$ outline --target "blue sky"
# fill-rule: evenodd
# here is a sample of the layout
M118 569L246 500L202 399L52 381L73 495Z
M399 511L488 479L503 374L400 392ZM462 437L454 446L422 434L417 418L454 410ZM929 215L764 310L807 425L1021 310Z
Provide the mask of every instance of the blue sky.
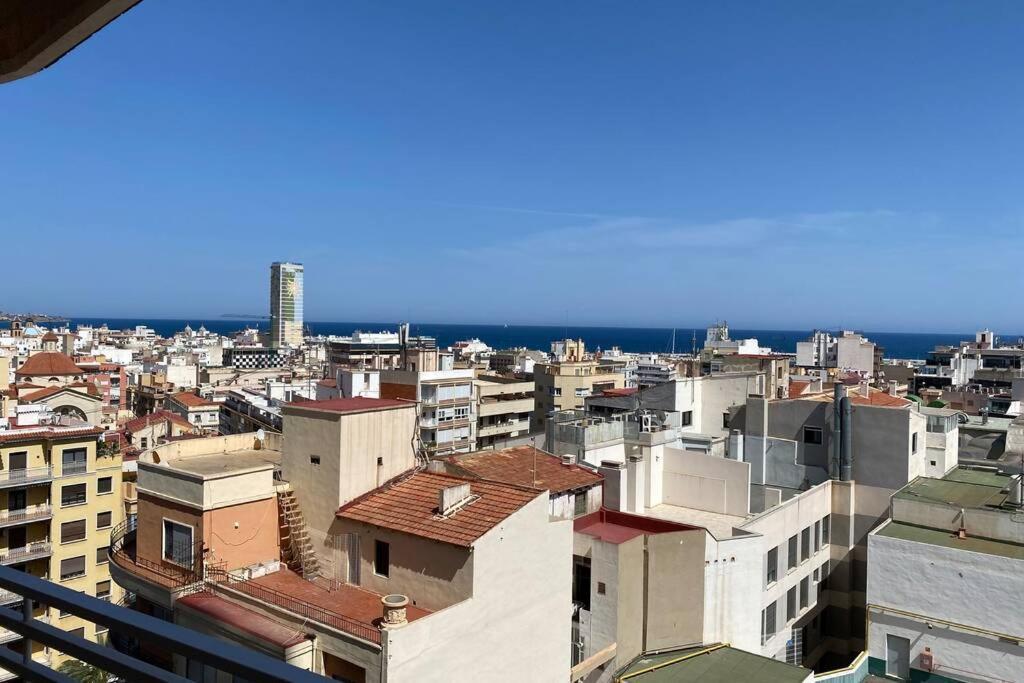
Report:
M789 329L840 325L891 331L969 331L986 324L1003 331L1020 330L1018 297L1022 284L1022 210L1024 3L904 2L319 2L146 0L49 70L0 88L1 230L7 278L0 309L42 310L76 315L196 317L266 311L270 261L287 259L305 262L308 319L697 326L725 317L737 327Z

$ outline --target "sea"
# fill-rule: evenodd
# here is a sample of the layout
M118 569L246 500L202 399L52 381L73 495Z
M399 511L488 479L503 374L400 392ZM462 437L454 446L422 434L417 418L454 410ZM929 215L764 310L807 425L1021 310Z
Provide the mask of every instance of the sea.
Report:
M525 347L535 349L548 350L552 341L567 338L582 338L589 349L609 349L615 346L627 352L670 352L674 348L679 354L691 351L695 342L697 350L703 346L706 329L613 327L411 323L411 334L435 337L442 348L458 341L477 338L494 348ZM168 337L190 325L194 329L204 326L210 331L227 335L248 327L268 328L268 319L224 318L211 319L105 318L72 318L67 321L73 328L78 325L98 326L106 323L110 328L123 329L143 325L153 328L161 336ZM886 358L924 359L936 345L955 345L960 341L974 338L974 334L904 333L863 331L866 338L883 347ZM808 338L813 330L776 330L730 329L732 339L757 338L761 346L780 352L794 353L797 342ZM349 335L355 331L396 331L397 325L393 323L367 322L328 322L306 321L307 330L314 335ZM1020 335L1001 335L1004 342L1017 341Z

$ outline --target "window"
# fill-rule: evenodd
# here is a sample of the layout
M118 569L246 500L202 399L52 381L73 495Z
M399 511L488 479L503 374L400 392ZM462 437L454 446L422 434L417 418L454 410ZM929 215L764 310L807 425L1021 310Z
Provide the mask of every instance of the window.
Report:
M930 460L930 466L934 467L938 465L937 464L935 460Z
M163 559L185 567L191 568L192 564L193 536L193 527L164 518L163 527Z
M911 453L915 455L918 451L918 434L913 432L911 442Z
M86 484L76 484L63 486L61 490L61 506L64 507L74 505L83 504L87 501Z
M108 562L108 558L109 546L98 547L96 553L96 564L99 565L105 564Z
M820 520L815 522L814 529L814 552L816 553L820 550L821 546L821 524Z
M96 582L96 589L95 594L97 598L109 601L111 593L111 580Z
M97 480L97 494L107 494L112 493L112 477L102 477Z
M588 387L581 388L576 388L573 394L577 397L589 397L591 394L591 389Z
M728 411L723 414L722 429L729 429L730 423L730 415Z
M321 459L319 455L311 455L310 458L310 463L313 465L319 466L321 462Z
M112 512L107 511L105 512L101 512L97 514L97 529L103 529L111 527L112 517Z
M693 424L693 411L684 411L681 415L681 426L685 427Z
M826 515L822 520L822 544L827 546L830 542L830 515Z
M550 390L550 395L554 397L560 397L561 395L561 388L557 387L551 387Z
M389 543L378 540L375 540L374 569L374 573L383 577L389 577L390 573L390 548Z
M819 577L820 589L818 590L826 590L826 583L829 571L829 561L826 560L820 567L818 573Z
M803 429L803 440L804 444L819 445L823 444L823 431L821 428L813 427L805 427Z
M597 593L600 595L605 595L606 593L606 584L603 582L598 582L597 587Z
M469 415L469 407L455 407L454 412L454 420L464 420L468 419Z
M766 585L770 585L777 580L778 554L778 548L773 548L768 551L766 558L766 562L767 566L766 571Z
M787 619L792 620L796 618L797 614L797 588L794 586L787 591Z
M801 551L800 556L801 562L809 559L810 553L810 548L811 544L810 541L811 527L806 527L801 533Z
M87 466L86 457L87 453L85 448L77 448L73 449L65 449L62 453L62 474L65 475L85 473Z
M85 575L85 562L86 558L84 555L61 560L60 569L60 577L62 581Z
M774 601L764 609L762 613L762 644L766 643L771 637L775 635L776 629L776 604Z
M579 492L574 495L574 516L577 517L586 514L587 508L587 494L584 492Z
M148 448L148 438L146 437L141 437L140 443L140 447L144 450Z
M573 592L572 597L573 603L580 606L580 608L589 611L591 607L590 593L591 579L591 565L590 558L578 556L574 556L573 567Z
M809 577L804 577L799 584L799 590L800 608L803 609L807 607L809 603Z
M813 571L812 576L815 583L819 582L820 578L819 573L819 568L815 567Z
M86 537L86 519L81 519L62 523L60 528L61 538L61 543L69 543L84 540Z
M798 563L798 537L795 535L790 537L788 543L788 563L787 568L792 569L796 567Z

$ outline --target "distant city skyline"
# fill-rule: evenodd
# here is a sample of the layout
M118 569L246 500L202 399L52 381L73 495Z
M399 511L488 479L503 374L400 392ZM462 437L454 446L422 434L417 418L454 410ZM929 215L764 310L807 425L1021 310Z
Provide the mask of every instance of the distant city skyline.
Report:
M548 3L323 3L288 12L275 2L143 3L48 70L5 87L0 95L5 164L19 172L0 188L9 274L24 286L9 288L2 307L82 316L196 318L266 311L266 265L286 259L306 264L306 320L414 320L459 323L700 327L722 316L747 329L851 328L900 332L1023 329L1011 295L1023 286L1020 194L1024 93L1013 86L1023 49L1018 37L1024 6L1017 3L895 5L891 3L751 5ZM286 37L288 50L266 50Z

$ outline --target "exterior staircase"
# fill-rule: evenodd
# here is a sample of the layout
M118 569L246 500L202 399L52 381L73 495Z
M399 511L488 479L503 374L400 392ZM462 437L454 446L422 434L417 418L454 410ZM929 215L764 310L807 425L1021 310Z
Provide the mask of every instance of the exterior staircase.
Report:
M282 546L285 550L285 561L289 568L307 579L311 580L320 574L320 567L318 558L313 546L297 499L294 491L288 489L278 491L279 508L281 513L281 526Z

